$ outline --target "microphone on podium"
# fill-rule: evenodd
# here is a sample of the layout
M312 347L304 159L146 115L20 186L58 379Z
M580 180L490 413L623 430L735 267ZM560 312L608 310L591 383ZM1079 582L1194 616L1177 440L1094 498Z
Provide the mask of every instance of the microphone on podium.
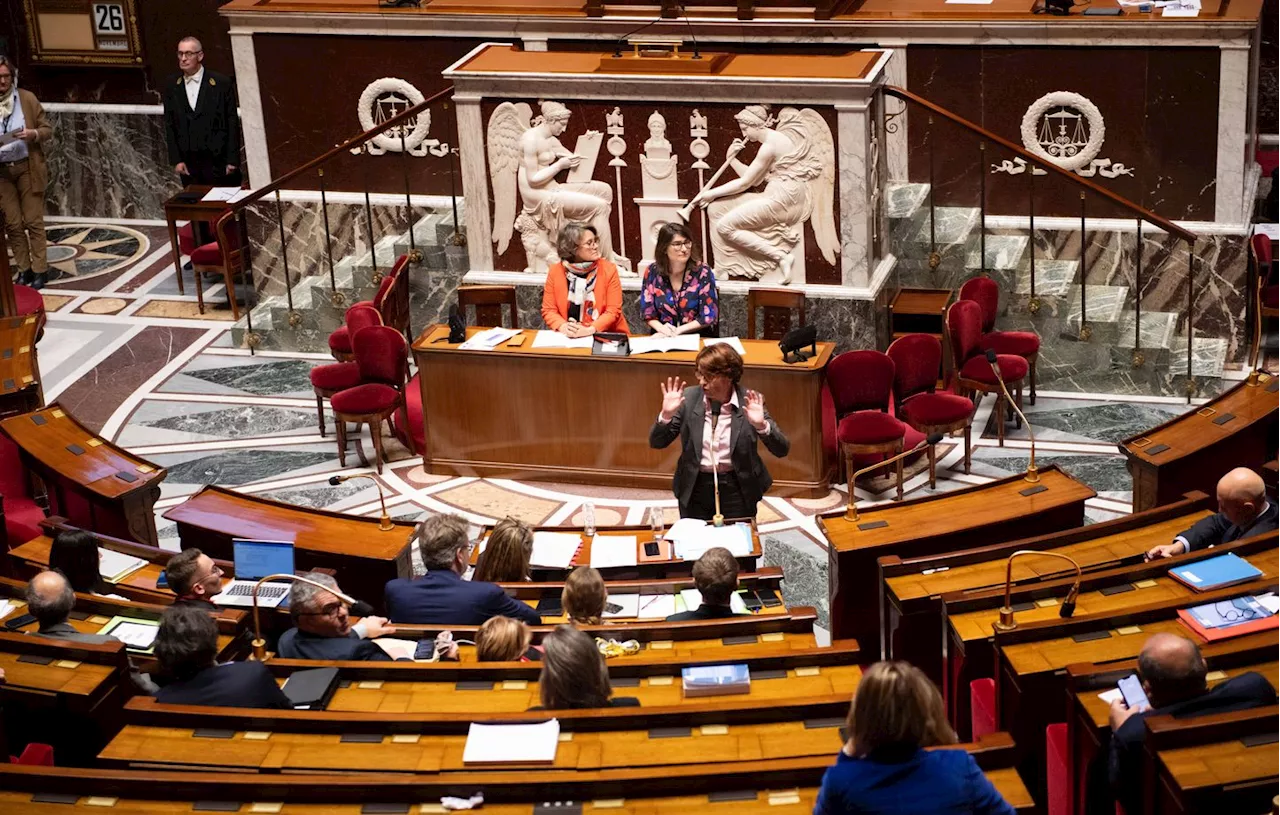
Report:
M329 478L328 483L335 486L339 484L352 479L361 478L369 479L373 482L378 491L382 513L380 518L379 531L392 531L395 528L386 509L385 500L381 486L375 477L367 474L354 474L352 475L336 475Z
M709 406L713 435L711 442L713 485L714 489L715 511L712 522L715 527L722 527L724 520L721 510L718 486L718 447L714 437L722 407L722 402L709 399Z
M1004 399L1018 415L1027 429L1030 444L1029 465L1024 477L1025 481L1037 484L1040 480L1035 461L1035 443L1034 434L1030 423L1026 416L1010 395L1002 376L998 363L998 355L992 348L985 351L985 358L992 367L997 382Z
M1061 559L1071 564L1075 568L1076 577L1059 611L1060 618L1071 618L1074 614L1082 577L1080 564L1072 558L1054 551L1024 550L1017 550L1007 559L1004 604L999 610L999 621L992 623L996 631L1010 631L1017 627L1011 602L1012 564L1017 557L1036 555Z
M850 480L850 493L844 518L848 521L857 521L859 517L857 510L856 501L853 490L853 485L858 477L866 473L895 462L919 451L926 447L935 445L941 441L944 436L940 433L935 433L930 435L911 449L857 471L853 475Z

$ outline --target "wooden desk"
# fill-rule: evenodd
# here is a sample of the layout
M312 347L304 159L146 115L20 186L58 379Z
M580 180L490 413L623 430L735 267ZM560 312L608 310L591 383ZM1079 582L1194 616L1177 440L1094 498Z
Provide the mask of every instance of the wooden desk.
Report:
M37 315L0 319L0 415L20 414L35 410L44 405L44 399L37 358L36 341L40 325Z
M858 522L845 521L843 508L820 516L817 523L828 540L830 616L832 636L858 639L868 650L879 642L882 659L888 652L886 621L879 619L878 608L884 605L879 595L877 559L887 555L909 558L962 549L1076 527L1084 522L1084 502L1097 494L1053 465L1042 470L1040 486L1026 483L1020 475L943 494L860 510ZM1020 494L1035 485L1046 489L1030 495Z
M231 206L225 201L204 201L186 202L178 200L178 195L191 194L198 194L202 196L213 188L205 185L191 185L164 202L164 214L168 229L175 272L180 294L184 292L183 283L182 254L180 250L177 234L177 221L184 220L194 223L208 223L212 227ZM204 314L203 289L201 272L193 270L199 312ZM238 312L230 280L228 280L228 296L237 320Z
M47 488L51 513L67 517L80 527L153 545L158 544L153 505L160 495L159 485L167 475L164 469L123 449L91 432L55 402L45 408L0 420L0 428L19 448L24 466L42 480Z
M1128 468L1133 477L1133 509L1139 511L1175 500L1185 492L1196 490L1215 496L1217 481L1232 468L1243 465L1261 473L1264 464L1275 457L1277 448L1277 414L1280 410L1280 378L1270 377L1256 388L1242 382L1205 405L1119 443L1120 450L1126 455Z
M1156 767L1148 784L1147 813L1238 812L1268 812L1278 784L1277 766L1280 761L1280 746L1274 740L1249 745L1241 739L1245 736L1274 734L1278 707L1273 705L1265 708L1210 715L1189 720L1177 720L1170 716L1147 717L1148 756L1154 753Z
M412 576L409 547L416 539L417 523L395 520L393 531L379 531L378 519L294 506L213 486L204 487L185 502L166 511L163 517L177 523L182 549L197 547L213 558L231 559L233 538L291 541L295 547L295 567L300 570L331 568L344 591L379 608L383 601L383 588L389 579Z
M606 579L605 584L608 594L645 594L674 593L696 587L691 576L679 575L674 577L622 579ZM542 597L559 598L564 588L563 574L560 579L498 583L511 597L536 603ZM780 585L783 575L782 568L770 566L739 573L739 586L759 591L780 593Z
M660 408L659 384L673 375L693 384L693 352L646 354L625 358L592 356L587 349L533 349L534 330L522 331L523 345L505 344L493 351L463 351L447 344L447 326L429 326L412 345L422 390L426 470L430 473L589 483L668 490L679 455L678 441L662 451L649 448L648 435ZM825 454L822 438L821 395L825 367L834 350L833 343L818 343L819 354L808 362L786 365L776 342L743 340L746 351L743 385L764 394L769 411L792 444L788 457L780 459L761 453L775 482L772 494L826 496L835 464Z

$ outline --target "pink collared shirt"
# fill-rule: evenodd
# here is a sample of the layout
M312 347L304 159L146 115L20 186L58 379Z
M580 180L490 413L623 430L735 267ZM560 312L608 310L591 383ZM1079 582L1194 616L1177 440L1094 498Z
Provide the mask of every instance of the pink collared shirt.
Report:
M713 432L710 400L704 397L705 414L703 433L703 443L700 462L700 471L725 473L731 470L731 429L733 410L739 406L736 391L733 391L729 400L721 404L720 417Z

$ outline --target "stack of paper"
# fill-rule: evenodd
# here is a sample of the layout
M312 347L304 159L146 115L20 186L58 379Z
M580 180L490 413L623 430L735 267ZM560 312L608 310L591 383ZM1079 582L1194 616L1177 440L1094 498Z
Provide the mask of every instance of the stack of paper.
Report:
M487 725L471 723L462 759L465 764L494 763L539 763L550 764L554 762L559 742L560 726L557 718L538 724Z
M640 594L609 594L605 606L603 618L634 618L638 616L640 598Z
M124 643L129 651L148 654L152 653L154 649L154 642L158 633L159 621L153 620L115 616L97 633L112 636Z
M566 569L570 567L581 545L581 536L575 533L563 533L535 531L530 564L537 567Z
M656 352L687 351L698 352L701 346L701 338L696 334L688 334L672 337L654 335L646 337L632 337L629 342L631 355Z
M598 569L637 566L637 536L607 536L595 535L592 542L590 565Z
M593 342L593 336L571 338L556 331L540 330L536 333L531 348L569 349L576 348L591 349Z
M461 344L459 348L465 350L491 350L522 332L518 329L509 329L498 327L488 329L475 335Z
M147 560L98 547L100 570L100 576L105 580L112 583L118 582L147 564Z
M241 187L218 187L214 186L203 197L200 201L213 202L228 202L241 191Z
M720 344L727 344L741 355L745 355L745 349L738 337L725 337L723 338L707 338L703 340L704 347L709 347Z
M740 557L750 556L753 548L750 524L743 522L718 528L698 521L685 525L690 519L682 519L672 526L666 537L673 542L674 552L677 557L686 561L695 560L709 549L717 547L727 548L733 555ZM701 523L700 528L694 525Z

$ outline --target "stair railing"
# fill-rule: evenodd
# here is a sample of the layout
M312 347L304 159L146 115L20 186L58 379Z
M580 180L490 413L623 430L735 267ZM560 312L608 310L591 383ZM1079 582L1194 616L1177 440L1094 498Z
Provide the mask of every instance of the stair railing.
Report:
M346 299L337 289L328 207L328 186L325 180L324 165L340 156L358 153L367 159L370 154L369 143L378 136L398 129L402 158L407 226L411 258L417 263L423 258L416 246L407 137L408 124L427 111L433 104L451 97L454 88L449 87L387 119L377 126L349 138L318 156L281 175L229 205L215 224L216 237L224 258L231 257L231 249L237 245L228 230L235 228L238 233L243 280L251 281L253 264L247 220L249 208L270 196L274 196L275 212L281 245L281 260L290 326L295 328L303 321L293 302L288 240L283 221L283 213L280 192L292 181L314 171L317 175L321 209L325 233L325 254L331 288L331 303L339 308ZM365 224L374 282L379 279L370 191L369 161L364 160L364 195ZM450 185L453 208L453 230L456 241L458 235L456 134L446 151L449 161ZM262 338L253 329L251 302L246 298L246 344L253 354ZM233 300L236 295L233 289L227 293Z
M1011 153L1027 165L1030 269L1030 298L1028 309L1033 315L1038 312L1041 304L1036 290L1035 241L1035 175L1040 174L1055 176L1078 189L1080 202L1080 316L1079 339L1087 342L1093 334L1088 320L1086 283L1089 272L1089 258L1087 238L1087 199L1092 193L1133 216L1138 223L1134 289L1135 303L1134 349L1131 359L1134 368L1143 366L1141 309L1142 289L1142 223L1150 223L1176 240L1186 241L1188 254L1187 283L1187 371L1185 389L1188 403L1197 391L1193 375L1195 245L1197 238L1196 234L1120 195L1057 165L916 94L896 86L884 85L879 93L901 100L906 107L917 106L925 111L926 130L923 140L927 157L929 189L928 200L929 211L930 271L936 271L941 262L935 225L937 204L935 193L937 178L934 133L935 118L955 125L977 136L980 159L979 207L980 215L979 244L980 269L985 272L987 268L986 245L986 177L989 171L986 160L988 142Z

